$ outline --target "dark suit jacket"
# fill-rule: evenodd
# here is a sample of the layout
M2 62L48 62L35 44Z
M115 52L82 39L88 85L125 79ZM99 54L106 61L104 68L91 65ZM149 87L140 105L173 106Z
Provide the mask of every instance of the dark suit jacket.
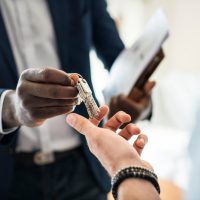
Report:
M47 0L49 7L54 27L58 49L57 49L60 61L62 65L62 70L69 72L75 72L79 73L87 80L92 88L90 69L89 54L91 47L95 48L98 55L109 70L113 62L122 50L125 47L120 39L114 23L107 12L105 0ZM17 73L16 65L1 13L0 14L0 96L5 89L15 89L19 76ZM17 132L6 136L1 136L0 155L0 199L4 200L6 194L9 190L9 186L11 182L14 160L10 154L10 146L15 147L17 136ZM89 151L84 138L82 138L83 145L85 154L88 159L91 168L103 191L106 192L110 189L110 182L105 172L99 163ZM77 112L82 115L87 116L84 106L79 106Z

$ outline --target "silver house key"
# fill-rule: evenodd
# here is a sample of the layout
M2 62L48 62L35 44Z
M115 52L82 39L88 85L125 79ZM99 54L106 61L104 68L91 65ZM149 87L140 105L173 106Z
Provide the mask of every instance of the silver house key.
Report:
M77 90L78 88L80 98L81 98L85 105L90 118L92 119L93 118L97 118L100 112L100 111L92 95L92 92L86 80L81 77L80 77L77 84Z

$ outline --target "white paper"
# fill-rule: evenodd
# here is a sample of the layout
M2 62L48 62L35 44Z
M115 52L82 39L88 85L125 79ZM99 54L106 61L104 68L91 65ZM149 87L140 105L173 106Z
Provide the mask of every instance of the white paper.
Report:
M106 103L108 103L111 97L115 95L123 93L124 94L128 94L137 80L140 75L143 71L147 65L153 58L160 49L163 43L167 38L169 34L169 30L167 20L161 8L152 16L143 33L137 41L133 44L131 48L123 50L112 66L108 83L106 87L103 91Z

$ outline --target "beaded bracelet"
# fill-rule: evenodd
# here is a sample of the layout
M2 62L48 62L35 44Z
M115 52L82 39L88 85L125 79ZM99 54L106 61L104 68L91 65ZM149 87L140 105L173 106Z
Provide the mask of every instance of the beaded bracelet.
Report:
M160 187L158 183L158 178L156 174L152 171L143 167L137 166L131 166L120 170L113 176L112 181L112 191L113 197L117 200L118 196L118 188L121 183L126 179L131 178L137 178L144 179L152 183L160 195Z

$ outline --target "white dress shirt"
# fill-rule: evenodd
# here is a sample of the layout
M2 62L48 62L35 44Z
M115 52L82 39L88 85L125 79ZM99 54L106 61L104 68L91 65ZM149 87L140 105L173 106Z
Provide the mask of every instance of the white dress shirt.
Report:
M52 66L58 68L60 67L55 39L55 36L52 23L51 18L47 4L45 0L0 0L0 6L3 16L11 45L19 74L24 70L31 67L37 67ZM65 120L66 116L63 115L46 120L43 125L35 128L31 128L24 126L20 127L17 149L18 152L30 152L39 149L44 152L61 151L74 148L80 145L80 139L77 133L70 127L66 124ZM0 119L0 133L5 134L10 132L16 129L7 130L3 130L2 123L2 118ZM0 117L2 116L2 110L5 92L1 95L0 104Z

